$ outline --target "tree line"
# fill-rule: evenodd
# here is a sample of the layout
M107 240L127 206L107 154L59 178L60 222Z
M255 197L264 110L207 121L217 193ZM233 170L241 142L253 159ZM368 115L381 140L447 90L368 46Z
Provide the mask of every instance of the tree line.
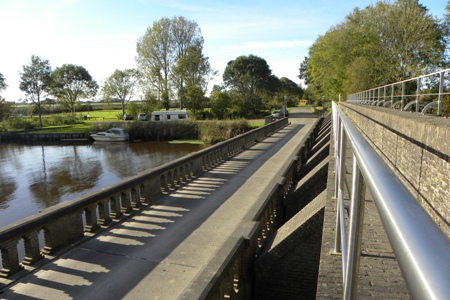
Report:
M262 58L252 55L239 57L228 63L224 72L222 85L213 87L210 97L206 96L208 85L213 78L217 76L218 71L213 69L203 51L204 40L198 24L193 21L180 16L171 18L163 18L153 23L138 40L136 46L136 69L115 70L100 87L84 67L70 64L65 64L52 70L49 60L33 55L30 61L19 74L19 89L26 94L26 100L36 105L40 124L42 128L42 101L50 97L74 113L78 102L82 99L94 98L98 93L107 102L114 98L120 100L123 114L130 100L139 96L142 104L139 109L148 112L157 109L169 109L171 102L176 101L181 109L187 108L198 116L209 116L215 118L251 117L262 116L271 108L280 107L284 100L295 104L302 95L303 91L297 84L286 78L280 79L273 75L267 62ZM0 102L0 119L9 116L12 106L1 97ZM5 78L0 74L0 91L6 88Z
M299 78L304 80L308 87L306 91L309 99L322 100L337 100L340 96L344 101L347 95L430 73L449 67L450 11L450 1L446 7L446 13L443 19L438 19L430 14L427 8L415 0L399 0L395 1L379 1L363 9L354 9L352 13L346 16L345 21L332 27L323 35L318 37L309 50L309 56L304 59L299 68Z

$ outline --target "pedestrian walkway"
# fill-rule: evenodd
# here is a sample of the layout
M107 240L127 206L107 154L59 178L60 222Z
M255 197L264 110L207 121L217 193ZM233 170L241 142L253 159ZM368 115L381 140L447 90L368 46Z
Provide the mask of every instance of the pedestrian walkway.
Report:
M316 120L315 116L309 112L309 108L296 108L291 112L288 126L231 159L199 176L186 185L161 198L153 205L143 208L133 216L76 245L32 273L3 289L0 298L9 299L174 299L181 298L190 285L222 248L231 234L239 234L239 227L252 220L245 220L245 216L252 210L268 184L280 180L284 163L292 157Z

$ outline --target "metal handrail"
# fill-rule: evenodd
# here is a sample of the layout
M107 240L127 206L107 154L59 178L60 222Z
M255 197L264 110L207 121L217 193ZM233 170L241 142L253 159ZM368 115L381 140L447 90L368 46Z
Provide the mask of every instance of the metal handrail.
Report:
M448 87L450 79L449 80L450 69L446 69L440 71L405 80L352 94L348 96L348 102L370 105L375 105L382 101L390 102L391 104L390 108L395 108L400 103L400 110L406 110L410 107L415 104L415 112L421 112L422 114L426 114L428 110L437 106L436 115L441 116L443 109L443 96L450 95L450 92L445 92L443 87ZM413 94L405 94L406 84L413 81L416 85L416 92ZM432 105L427 105L427 103L421 103L423 98L424 97L433 98ZM438 88L438 92L428 92L428 83ZM405 106L409 102L405 102L405 98L415 98L414 100L410 101L409 106ZM438 76L438 79L434 78Z
M342 250L344 299L356 299L358 273L361 248L362 226L364 214L364 203L365 187L369 189L404 278L410 294L413 299L448 299L450 292L450 240L441 230L405 187L399 179L370 145L334 101L332 108L333 117L336 168L336 177L337 217L336 232L341 227L340 223L345 223L345 219L341 216L344 205L343 193L346 155L344 151L346 138L351 144L351 149L353 153L353 173L350 201L350 221L347 239L339 239L347 235L342 232L336 235L338 239L335 243L335 251Z

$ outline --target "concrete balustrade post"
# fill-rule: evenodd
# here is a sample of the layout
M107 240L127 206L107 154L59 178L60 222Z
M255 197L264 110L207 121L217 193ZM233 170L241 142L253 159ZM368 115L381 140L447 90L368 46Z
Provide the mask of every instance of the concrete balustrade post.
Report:
M120 197L121 199L122 206L121 209L123 213L127 213L131 211L132 210L131 201L131 190L127 190L123 192L122 192Z
M176 188L174 187L179 187L180 185L179 169L178 168L180 167L176 167L173 172L173 187Z
M163 175L158 174L153 177L146 179L143 183L144 188L141 193L141 197L145 198L147 203L149 200L150 202L150 198L155 197L161 194L162 190L161 189L162 184L161 181L161 176Z
M236 294L239 292L241 283L242 268L241 263L241 257L240 252L239 254L235 261L233 265L232 272L232 278L233 290Z
M111 213L111 217L115 219L116 219L120 218L123 214L121 208L121 198L119 194L117 194L110 197Z
M26 265L30 265L44 257L41 253L39 243L39 230L34 230L29 232L23 236L24 244L25 256L22 262L22 264Z
M69 245L73 242L80 239L84 236L84 231L82 219L82 211L77 211L65 216L57 219L49 223L44 226L44 234L45 246L42 251L44 254L49 255Z
M85 232L93 232L99 228L97 213L97 203L95 203L85 208L85 211L86 225L84 229Z
M18 243L19 239L12 239L4 242L1 242L0 247L3 268L0 271L0 277L6 278L7 277L18 272L24 268L20 265L19 260L17 248Z
M138 186L136 186L132 188L130 192L131 202L132 207L137 208L141 206L142 205L141 200L140 191L140 187Z
M174 188L174 177L173 170L171 170L167 172L167 185L168 191L172 191Z
M99 219L98 221L99 225L103 225L104 226L110 223L112 219L111 218L111 213L109 203L109 199L104 199L100 201L98 207L99 215Z

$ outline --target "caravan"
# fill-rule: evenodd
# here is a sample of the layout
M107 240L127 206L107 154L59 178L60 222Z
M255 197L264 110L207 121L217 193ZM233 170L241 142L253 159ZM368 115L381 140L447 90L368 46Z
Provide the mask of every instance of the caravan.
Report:
M188 112L185 110L169 110L165 111L155 111L151 113L151 121L158 122L180 121L182 121L188 120Z

